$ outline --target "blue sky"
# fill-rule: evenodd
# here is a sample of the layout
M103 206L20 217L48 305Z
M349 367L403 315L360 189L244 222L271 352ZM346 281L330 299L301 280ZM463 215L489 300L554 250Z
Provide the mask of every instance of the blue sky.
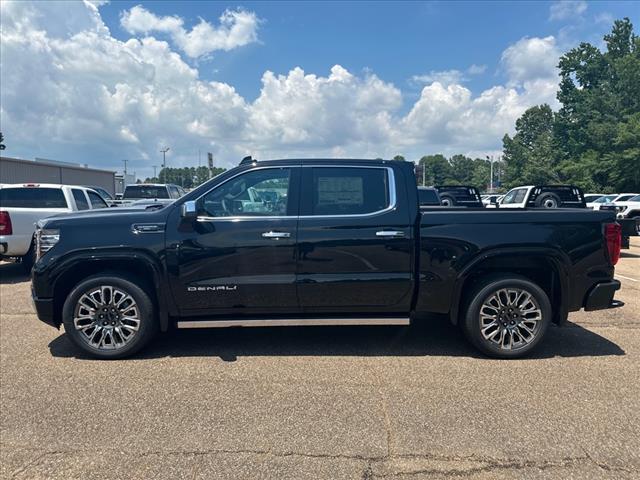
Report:
M410 80L412 76L431 71L464 70L471 65L487 65L485 75L471 75L467 84L474 91L479 91L505 79L499 68L500 53L509 45L526 36L531 37L561 36L566 44L571 46L579 41L599 42L610 27L609 19L629 17L637 23L640 18L640 3L626 2L590 2L583 18L572 17L550 20L550 7L555 2L479 2L252 2L233 3L196 1L173 2L122 2L110 3L99 10L115 37L125 40L130 36L120 25L119 20L122 11L139 4L159 15L178 15L184 18L186 26L194 26L200 16L214 22L225 9L241 7L255 12L262 21L259 28L259 42L234 51L217 53L213 60L201 62L200 71L203 77L232 84L245 98L253 99L259 95L261 74L267 70L284 74L298 65L308 72L325 72L338 63L353 73L370 69L382 78L402 88L420 90Z
M638 29L640 6L639 2L359 2L178 2L81 0L69 2L2 2L0 73L2 82L0 120L8 149L3 153L24 158L47 157L119 170L125 157L141 176L149 175L162 147L170 145L169 165L193 165L199 152L213 151L217 165L230 166L247 153L259 158L303 156L354 157L388 157L400 153L412 160L431 153L478 155L500 154L502 135L513 132L515 120L530 106L546 102L556 109L557 63L560 55L584 40L600 47L615 18L630 17Z

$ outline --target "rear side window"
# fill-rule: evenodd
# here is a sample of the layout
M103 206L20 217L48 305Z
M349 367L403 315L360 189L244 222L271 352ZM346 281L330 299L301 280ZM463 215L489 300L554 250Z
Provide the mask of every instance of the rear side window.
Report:
M87 191L91 205L92 209L107 208L108 208L108 206L104 200L96 193L91 191Z
M419 203L421 205L439 205L440 203L438 195L435 190L427 189L418 189Z
M387 170L379 168L317 167L312 169L312 186L313 198L311 208L311 215L356 215L372 213L382 210L388 207L390 203L389 187Z
M172 198L176 199L180 197L180 194L177 187L172 185L169 186L170 194L171 198Z
M0 189L0 207L29 208L39 208L43 209L56 208L67 208L66 200L61 189L56 188L23 187L25 188L6 188Z
M135 185L125 187L123 199L166 199L170 197L166 186Z
M72 189L72 193L77 206L78 210L87 210L89 209L89 205L87 200L82 190L74 189Z

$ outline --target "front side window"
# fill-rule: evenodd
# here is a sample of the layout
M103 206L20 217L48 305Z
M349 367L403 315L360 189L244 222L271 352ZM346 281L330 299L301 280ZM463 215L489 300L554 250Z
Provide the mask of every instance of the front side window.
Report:
M233 178L205 195L199 202L199 214L211 217L241 217L264 216L287 216L291 168L275 168L250 171Z
M501 204L515 204L523 202L526 194L527 189L523 188L519 188L521 189L516 189L512 190L506 194Z
M357 215L373 213L383 210L390 206L390 195L387 169L376 168L324 167L317 167L312 169L312 190L313 198L311 209L311 215Z
M89 208L89 204L83 191L81 190L76 189L72 189L72 193L78 210L88 210Z
M108 206L104 200L96 193L91 191L87 191L91 205L92 209L107 208L108 208Z

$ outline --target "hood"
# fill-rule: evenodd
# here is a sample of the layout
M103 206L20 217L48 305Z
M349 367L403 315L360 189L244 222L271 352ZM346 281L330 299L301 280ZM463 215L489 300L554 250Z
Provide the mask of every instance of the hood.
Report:
M116 226L121 224L126 225L136 222L152 222L163 221L166 216L171 209L167 206L162 208L143 206L138 207L117 207L66 213L56 215L48 217L37 223L42 228L57 228L61 226L75 224L80 226L85 225L89 227L95 224L103 225L108 224Z

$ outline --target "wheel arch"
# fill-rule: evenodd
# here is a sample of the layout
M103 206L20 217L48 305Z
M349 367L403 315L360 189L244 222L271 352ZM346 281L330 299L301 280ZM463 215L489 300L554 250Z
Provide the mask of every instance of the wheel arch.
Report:
M156 308L160 329L165 332L168 328L169 320L167 300L167 293L163 286L163 275L162 268L148 255L138 252L134 254L121 252L101 252L99 258L94 254L81 254L65 259L63 265L59 265L58 272L52 285L53 293L53 300L54 322L59 326L62 322L62 308L67 297L73 288L82 280L92 275L101 274L121 275L138 283L149 295Z
M463 312L462 306L466 299L466 295L473 290L475 285L488 276L495 276L513 274L523 277L539 285L549 297L553 311L553 322L560 325L566 321L568 314L568 267L568 261L560 251L547 248L528 248L524 249L514 249L486 252L464 268L460 273L455 283L450 314L450 319L453 324L458 324L460 316Z

